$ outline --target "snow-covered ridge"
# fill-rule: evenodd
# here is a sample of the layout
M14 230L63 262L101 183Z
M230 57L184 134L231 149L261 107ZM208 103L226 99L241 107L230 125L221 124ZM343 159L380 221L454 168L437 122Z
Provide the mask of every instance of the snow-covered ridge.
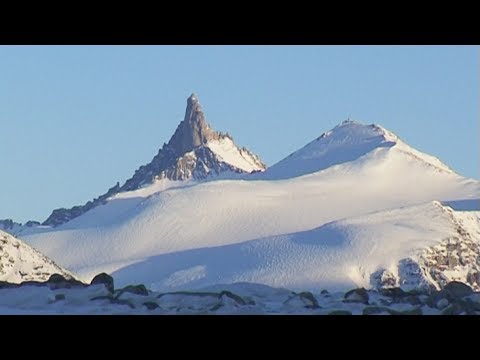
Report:
M18 283L24 281L31 281L29 280L40 281L47 280L51 275L57 273L69 278L74 278L70 272L57 265L51 260L33 248L23 242L0 230L0 281L6 281L14 283Z
M284 179L308 174L325 169L335 165L353 161L367 154L375 149L393 147L396 143L397 137L376 125L365 125L352 121L344 121L333 129L322 134L322 135L287 157L269 168L264 174L258 174L257 177L264 179Z

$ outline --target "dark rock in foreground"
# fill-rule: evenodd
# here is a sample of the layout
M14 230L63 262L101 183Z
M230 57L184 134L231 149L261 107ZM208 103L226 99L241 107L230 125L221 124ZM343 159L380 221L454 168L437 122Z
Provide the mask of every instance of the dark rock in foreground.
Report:
M328 315L480 315L480 292L475 292L467 285L456 281L446 284L442 290L408 291L398 288L393 288L378 290L354 289L344 293L323 291L317 294L305 291L297 293L284 289L277 289L264 285L243 283L215 287L215 291L210 290L182 291L161 293L148 290L143 284L131 285L115 290L113 278L109 274L101 273L93 278L90 285L55 273L46 282L28 281L17 284L0 281L0 312L10 309L7 313L14 313L36 309L44 313L57 313L146 314L303 314Z

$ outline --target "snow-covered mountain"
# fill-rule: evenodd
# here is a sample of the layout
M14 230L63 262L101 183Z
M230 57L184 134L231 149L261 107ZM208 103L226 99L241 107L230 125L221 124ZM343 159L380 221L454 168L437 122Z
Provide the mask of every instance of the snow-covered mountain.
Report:
M442 204L458 208L467 204L470 210L479 210L480 182L462 177L435 158L411 148L394 134L379 126L346 121L265 171L234 179L203 182L179 181L187 173L191 179L201 169L213 169L210 163L193 161L185 169L177 166L170 177L162 174L157 165L140 169L131 189L127 187L104 200L101 206L97 206L55 229L37 228L22 235L25 240L87 280L101 272L112 273L119 285L142 282L154 289L169 290L195 288L221 282L248 281L295 289L344 288L355 286L389 286L393 284L405 286L441 286L443 281L459 277L472 284L477 275L478 212L451 211ZM181 125L173 137L177 155L189 149L185 144L191 143L225 161L230 166L240 157L225 136L215 135L203 126ZM235 162L235 168L245 172L263 168L247 155L246 160L252 167ZM190 97L186 118L187 122L197 103ZM427 249L439 255L431 259L427 255ZM466 245L472 252L460 253ZM441 256L457 259L446 262ZM145 177L153 183L140 181ZM220 148L227 149L219 156Z
M101 196L81 206L76 206L70 209L55 209L43 224L49 226L57 226L77 217L103 203L111 196L122 192L133 191L150 184L156 180L165 179L177 181L194 180L201 180L224 173L250 173L254 171L263 171L265 166L259 158L244 147L240 148L236 145L230 135L214 131L206 121L202 108L196 96L192 94L188 99L184 120L178 126L170 141L162 147L150 163L139 168L131 178L127 180L123 186L118 183Z
M0 230L0 281L7 281L13 283L19 283L25 281L45 281L53 274L58 274L62 275L66 278L73 278L73 275L68 271L58 266L51 260L39 252L23 242Z
M367 126L351 120L346 120L331 130L325 133L302 148L268 169L264 174L258 174L257 178L268 179L281 179L304 175L322 170L335 165L353 161L376 149L395 147L395 151L417 160L440 171L453 173L454 172L436 158L413 149L402 141L393 133L376 124L372 124Z

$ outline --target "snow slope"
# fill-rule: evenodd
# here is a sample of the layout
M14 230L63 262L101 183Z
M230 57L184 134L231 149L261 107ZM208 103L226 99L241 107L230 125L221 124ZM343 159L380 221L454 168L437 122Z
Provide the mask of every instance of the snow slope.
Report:
M160 291L197 288L217 283L251 282L290 288L294 290L308 289L314 291L323 289L336 290L343 290L355 287L371 287L376 285L372 274L384 270L396 276L396 286L412 283L419 284L405 266L405 259L412 259L418 263L424 251L458 234L456 224L451 218L449 213L437 202L430 202L425 204L392 210L384 211L329 223L316 229L260 239L234 244L182 251L150 257L145 261L128 266L113 273L116 278L129 282L133 281L141 274L142 280L154 289ZM480 245L480 227L478 223L480 212L474 212L477 225L464 227L466 231L474 237L476 245ZM449 280L462 280L466 282L465 277L458 276ZM427 275L420 280L428 282Z
M327 283L332 287L350 286L357 282L364 284L370 273L387 260L394 265L400 257L449 234L448 223L431 233L424 229L437 216L431 200L454 202L480 199L480 182L459 176L434 157L416 151L379 126L345 122L325 135L266 171L264 180L263 174L250 175L242 180L220 180L161 189L146 187L133 192L121 193L107 200L106 203L55 229L21 235L26 241L87 280L100 272L113 273L118 284L149 282L161 288L178 288L236 278L295 288L300 286L316 287ZM390 242L377 242L376 257L369 257L370 248L360 241L354 248L344 248L344 257L339 252L333 252L332 259L339 258L334 274L307 252L319 255L330 250L318 245L314 250L296 240L311 236L304 232L319 228L336 237L321 225L341 219L427 203L428 207L406 213L418 230L418 236L428 235L427 239L403 242L400 249L389 260ZM377 232L370 233L387 238L396 220L386 221L385 227L377 220ZM306 271L312 263L318 268L314 275ZM351 269L365 269L365 276L359 276ZM397 234L413 236L417 230ZM273 266L273 258L286 267ZM277 235L299 233L278 238ZM328 145L321 145L330 138Z
M17 283L30 280L39 281L47 280L50 276L55 273L63 275L68 278L74 277L71 273L58 266L51 260L36 250L21 241L0 230L0 281L7 281L13 283Z
M244 148L242 149L237 147L231 138L226 136L222 138L210 140L206 146L210 148L219 158L219 160L227 163L235 167L248 173L255 171L259 171L264 170L264 166L261 162L258 157L254 155Z

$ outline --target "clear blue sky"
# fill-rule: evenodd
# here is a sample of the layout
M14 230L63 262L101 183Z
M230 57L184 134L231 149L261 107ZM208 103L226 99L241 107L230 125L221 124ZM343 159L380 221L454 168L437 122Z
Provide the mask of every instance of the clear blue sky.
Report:
M183 117L187 98L193 92L197 93L210 124L217 130L228 131L239 145L247 146L270 166L349 116L360 122L381 124L418 149L436 156L464 176L479 178L479 65L479 47L460 46L120 46L0 46L0 129L1 137L0 218L11 218L21 222L31 219L44 220L54 208L81 204L101 194L118 181L122 183L141 165L150 161L162 144L168 140Z

